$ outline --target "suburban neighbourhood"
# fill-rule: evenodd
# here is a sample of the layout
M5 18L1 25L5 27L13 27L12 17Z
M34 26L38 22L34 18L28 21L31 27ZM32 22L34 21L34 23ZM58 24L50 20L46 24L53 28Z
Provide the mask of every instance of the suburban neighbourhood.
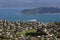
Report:
M50 22L44 23L38 22L34 21L36 22L27 21L29 22L19 21L13 22L6 20L0 20L0 40L60 40L60 22Z

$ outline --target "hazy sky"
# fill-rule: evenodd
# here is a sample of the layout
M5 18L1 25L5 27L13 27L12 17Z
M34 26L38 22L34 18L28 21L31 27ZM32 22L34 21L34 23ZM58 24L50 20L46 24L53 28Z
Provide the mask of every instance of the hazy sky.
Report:
M28 8L41 7L60 7L60 0L0 0L0 8Z

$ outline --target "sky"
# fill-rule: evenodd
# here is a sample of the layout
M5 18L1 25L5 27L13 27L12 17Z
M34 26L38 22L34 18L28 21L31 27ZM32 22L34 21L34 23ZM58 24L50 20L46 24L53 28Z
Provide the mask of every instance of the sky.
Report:
M60 7L60 0L0 0L0 8L34 8L37 7L35 8L40 7Z

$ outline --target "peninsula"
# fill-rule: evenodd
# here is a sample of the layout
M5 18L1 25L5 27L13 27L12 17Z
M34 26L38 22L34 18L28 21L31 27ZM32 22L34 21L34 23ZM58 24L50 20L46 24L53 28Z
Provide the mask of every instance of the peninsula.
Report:
M46 13L44 14L49 13L60 13L60 8L56 7L38 7L40 8L29 9L25 9L20 12L20 13L27 14L35 14L40 13L38 14L42 14Z

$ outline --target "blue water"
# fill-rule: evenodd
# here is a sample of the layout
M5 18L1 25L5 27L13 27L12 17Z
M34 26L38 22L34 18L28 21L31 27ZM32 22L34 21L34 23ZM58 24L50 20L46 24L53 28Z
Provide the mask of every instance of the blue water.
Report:
M60 14L24 14L24 15L21 13L19 12L24 9L0 9L0 19L4 19L12 21L23 20L24 21L28 20L35 19L38 21L43 22L57 22L55 21L60 22Z

